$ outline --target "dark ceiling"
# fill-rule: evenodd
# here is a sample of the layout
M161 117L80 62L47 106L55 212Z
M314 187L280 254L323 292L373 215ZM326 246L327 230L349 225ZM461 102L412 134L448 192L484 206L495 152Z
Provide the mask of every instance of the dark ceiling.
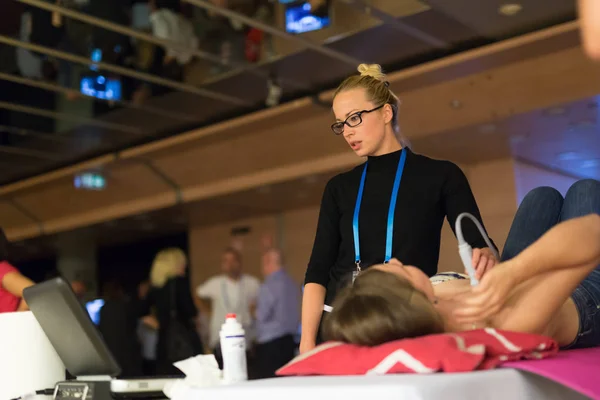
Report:
M81 111L76 102L67 102L64 95L72 95L79 88L38 81L21 81L15 72L2 63L0 75L0 186L102 154L109 153L264 108L267 94L267 77L276 76L281 82L284 101L318 93L333 86L345 76L354 72L358 62L380 63L389 71L401 69L450 54L575 19L574 1L568 0L522 0L516 14L507 17L515 8L507 10L503 2L495 0L428 0L422 11L398 18L387 12L384 6L366 8L361 0L334 1L337 7L352 7L379 19L379 23L369 28L340 35L320 43L303 38L305 49L233 70L206 80L200 85L181 85L169 93L151 98L141 106L96 102L92 118L89 108ZM9 36L6 28L0 31L0 58L9 53L15 44L24 45ZM3 7L2 25L6 27L14 23L19 14ZM89 64L86 58L76 52L70 52L72 64ZM204 0L182 0L195 6L211 4ZM6 0L14 7L33 1ZM31 50L52 52L56 49L34 48L29 45ZM405 0L388 0L395 7ZM112 66L100 64L99 70L110 70ZM273 30L274 35L290 37ZM144 80L157 80L146 76Z

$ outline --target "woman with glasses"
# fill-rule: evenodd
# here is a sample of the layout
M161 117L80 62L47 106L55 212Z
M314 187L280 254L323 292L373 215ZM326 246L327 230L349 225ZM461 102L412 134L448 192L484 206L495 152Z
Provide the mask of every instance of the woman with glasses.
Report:
M304 353L317 345L323 311L328 312L338 290L351 283L361 271L375 264L386 263L394 257L405 264L417 265L429 276L436 275L443 221L447 218L452 228L458 215L464 212L471 213L482 223L479 210L466 177L459 167L448 161L435 160L412 152L401 135L398 122L398 97L392 92L380 66L361 64L358 68L360 75L350 76L341 83L334 95L333 110L336 120L331 127L333 133L342 137L358 157L366 157L366 162L350 171L337 175L328 182L323 195L315 240L306 274L302 310L302 331L300 351ZM464 237L473 247L473 264L479 278L497 262L493 254L471 221L465 221L463 228Z

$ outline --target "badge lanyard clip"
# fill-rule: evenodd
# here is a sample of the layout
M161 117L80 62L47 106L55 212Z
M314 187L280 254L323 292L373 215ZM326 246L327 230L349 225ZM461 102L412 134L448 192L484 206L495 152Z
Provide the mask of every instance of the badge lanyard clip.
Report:
M361 271L360 262L360 260L357 260L356 263L356 269L353 271L352 276L352 282L353 284L356 278L357 278Z

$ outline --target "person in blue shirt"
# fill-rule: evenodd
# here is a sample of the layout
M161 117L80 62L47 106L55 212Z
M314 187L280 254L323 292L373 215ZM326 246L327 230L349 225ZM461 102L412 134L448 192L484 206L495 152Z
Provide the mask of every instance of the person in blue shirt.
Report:
M274 377L277 370L291 360L295 356L296 344L294 338L298 328L300 317L300 301L301 293L299 284L293 280L283 267L282 256L280 251L276 249L268 249L262 257L262 272L265 278L264 282L260 288L255 311L257 335L256 357L258 377L263 378Z

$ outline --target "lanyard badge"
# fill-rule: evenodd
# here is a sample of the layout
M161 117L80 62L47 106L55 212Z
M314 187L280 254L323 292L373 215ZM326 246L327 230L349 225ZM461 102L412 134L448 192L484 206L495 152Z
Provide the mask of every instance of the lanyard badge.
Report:
M353 284L355 280L361 272L360 261L356 263L356 269L353 271L352 276L352 284Z
M394 182L388 213L386 239L386 252L384 262L385 264L392 258L392 250L394 217L398 194L406 158L407 150L403 149L399 160ZM359 237L359 217L365 182L368 163L367 161L363 169L356 202L353 219L353 232L355 252L355 260L356 268L352 274L352 284L355 280L362 271L361 266L360 246Z

